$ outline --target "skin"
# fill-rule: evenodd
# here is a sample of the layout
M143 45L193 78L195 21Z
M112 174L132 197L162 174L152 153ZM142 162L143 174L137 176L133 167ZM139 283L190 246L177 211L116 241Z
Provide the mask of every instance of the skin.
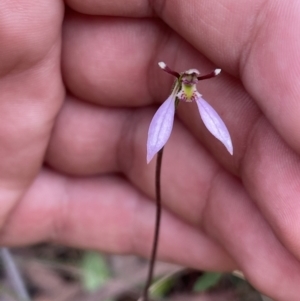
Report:
M162 171L162 195L164 207L159 255L162 259L201 269L230 271L239 268L255 287L276 300L299 300L300 288L300 133L300 91L299 28L300 1L250 1L221 0L201 1L159 1L127 0L126 5L116 0L62 1L55 0L2 1L0 5L0 96L0 209L1 245L18 246L46 241L122 254L131 253L149 257L154 223L154 178L155 160L146 165L146 140L149 123L157 107L170 93L172 77L159 69L156 62L163 61L178 72L196 67L203 75L217 67L223 70L219 77L198 83L199 91L222 117L232 136L234 155L230 156L220 142L210 135L200 120L195 104L180 104L172 135L165 149Z

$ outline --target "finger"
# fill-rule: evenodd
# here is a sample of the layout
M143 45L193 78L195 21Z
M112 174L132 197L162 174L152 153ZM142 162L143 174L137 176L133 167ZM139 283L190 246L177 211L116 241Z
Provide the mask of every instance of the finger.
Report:
M46 162L53 168L59 171L73 175L94 175L101 173L120 171L119 161L119 157L123 152L123 145L124 138L130 134L130 128L127 128L126 124L131 125L128 121L134 115L131 109L113 109L104 107L100 107L77 99L68 95L61 110L56 120L48 146L46 157Z
M64 33L62 59L62 67L66 84L71 93L81 99L110 106L135 106L150 103L152 91L149 91L149 83L152 90L152 81L151 76L152 67L149 74L147 61L153 60L151 50L159 46L160 41L156 38L162 36L159 32L167 30L161 22L154 22L148 19L122 19L100 18L81 15L73 12L67 13L64 25ZM145 80L147 75L151 78L151 82ZM75 51L71 51L71 47Z
M299 296L299 287L297 283L300 277L300 262L280 243L254 203L251 203L238 182L228 177L228 175L220 173L213 181L215 189L211 189L204 216L205 229L223 245L236 260L249 281L260 291L275 300L283 301L286 300L298 300Z
M49 49L52 49L53 53L59 48L60 36L60 28L63 16L63 6L61 2L57 0L51 1L45 0L41 1L37 4L31 0L27 0L17 5L13 2L3 2L0 4L1 26L1 35L0 33L1 45L0 53L1 61L1 68L0 73L1 77L9 73L24 71L38 64L49 53ZM48 12L46 16L41 12L46 10Z
M82 248L98 249L104 251L124 254L133 253L149 257L152 243L155 207L144 195L138 192L130 185L119 177L68 178L50 171L44 170L39 176L23 199L11 215L5 228L1 234L1 244L12 245L20 245L48 240ZM170 213L164 211L161 231L159 251L159 257L165 260L182 263L187 266L196 266L207 269L217 269L226 270L231 269L235 266L232 260L222 248L200 231L177 219ZM171 253L170 250L177 250Z
M6 2L0 4L0 15L1 23L0 42L1 46L0 53L0 93L1 97L0 108L0 155L1 159L0 166L0 197L1 201L0 228L3 224L8 213L13 207L30 183L40 167L48 141L55 116L63 99L64 93L60 74L59 61L59 55L61 43L60 38L60 27L63 13L60 1L41 1L36 5L31 1L24 1L16 6L15 2ZM43 12L46 10L49 12L46 17Z
M274 230L276 234L287 248L300 260L299 225L299 218L300 210L299 197L300 189L299 185L300 175L300 171L299 156L288 147L288 146L274 130L266 120L260 120L258 128L260 129L255 132L255 138L251 139L252 142L243 164L243 177L245 186L255 200Z
M116 1L96 1L92 0L88 1L68 0L66 2L68 6L77 11L81 13L95 15L119 16L126 17L148 17L155 13L152 8L151 1L146 1L132 0L128 1L125 6L122 2Z

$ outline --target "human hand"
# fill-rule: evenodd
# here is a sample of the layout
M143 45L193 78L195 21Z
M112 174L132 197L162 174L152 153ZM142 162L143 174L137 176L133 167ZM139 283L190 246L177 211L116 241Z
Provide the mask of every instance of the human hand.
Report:
M164 209L159 249L159 258L202 269L227 270L240 269L257 289L278 300L298 300L300 275L299 228L300 205L298 201L300 173L299 165L300 137L297 130L300 110L297 98L299 88L297 59L299 38L297 33L300 7L297 1L250 2L224 1L188 1L153 1L151 6L146 2L127 1L125 6L121 1L67 1L68 5L80 13L70 11L66 14L61 53L61 24L63 17L63 4L59 1L26 1L19 3L9 2L2 4L1 15L0 119L1 243L7 245L23 245L47 240L84 248L93 248L109 252L130 253L149 256L152 241L154 221L154 162L146 166L146 135L155 108L146 106L164 101L170 92L172 79L157 67L157 61L164 61L178 72L197 67L204 74L216 66L223 69L222 76L198 84L199 91L223 118L232 136L234 153L232 158L222 145L207 132L194 105L180 105L172 135L165 149L162 170L162 193Z

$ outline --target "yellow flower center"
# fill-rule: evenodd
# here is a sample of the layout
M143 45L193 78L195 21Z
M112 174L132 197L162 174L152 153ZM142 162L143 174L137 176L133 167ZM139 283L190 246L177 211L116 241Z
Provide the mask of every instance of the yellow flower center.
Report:
M201 94L198 92L195 84L186 84L182 83L182 85L181 89L178 93L177 96L181 101L190 102L195 101L196 98L201 97Z

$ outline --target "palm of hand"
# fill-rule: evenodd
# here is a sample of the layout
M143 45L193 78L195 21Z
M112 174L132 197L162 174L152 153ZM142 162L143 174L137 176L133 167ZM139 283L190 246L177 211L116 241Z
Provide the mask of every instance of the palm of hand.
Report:
M111 252L149 254L152 234L154 210L153 203L153 165L147 166L145 160L146 131L155 109L145 105L162 102L169 93L168 77L158 70L156 62L163 59L179 71L192 67L204 72L213 69L207 57L239 80L227 75L199 85L199 90L222 116L231 133L234 146L234 158L229 157L223 147L207 132L192 107L182 107L171 138L166 148L163 165L163 200L166 210L163 220L159 253L161 258L204 269L241 269L257 288L279 300L298 300L300 269L299 256L299 166L300 136L295 129L299 128L299 103L297 99L299 87L297 58L299 39L297 32L299 5L295 0L286 5L282 0L263 5L259 0L250 3L245 11L245 4L229 1L212 1L205 6L195 1L187 5L180 1L153 4L154 9L169 26L158 19L134 19L86 16L70 11L66 13L62 39L63 4L59 1L45 1L38 4L24 1L22 9L11 3L5 5L2 14L0 86L1 96L0 115L1 225L1 244L16 245L51 240L81 247L96 248ZM138 8L131 2L125 7L113 2L81 4L73 0L68 4L80 12L90 14L141 17L150 16L152 11L146 2ZM194 48L181 37L193 43Z

